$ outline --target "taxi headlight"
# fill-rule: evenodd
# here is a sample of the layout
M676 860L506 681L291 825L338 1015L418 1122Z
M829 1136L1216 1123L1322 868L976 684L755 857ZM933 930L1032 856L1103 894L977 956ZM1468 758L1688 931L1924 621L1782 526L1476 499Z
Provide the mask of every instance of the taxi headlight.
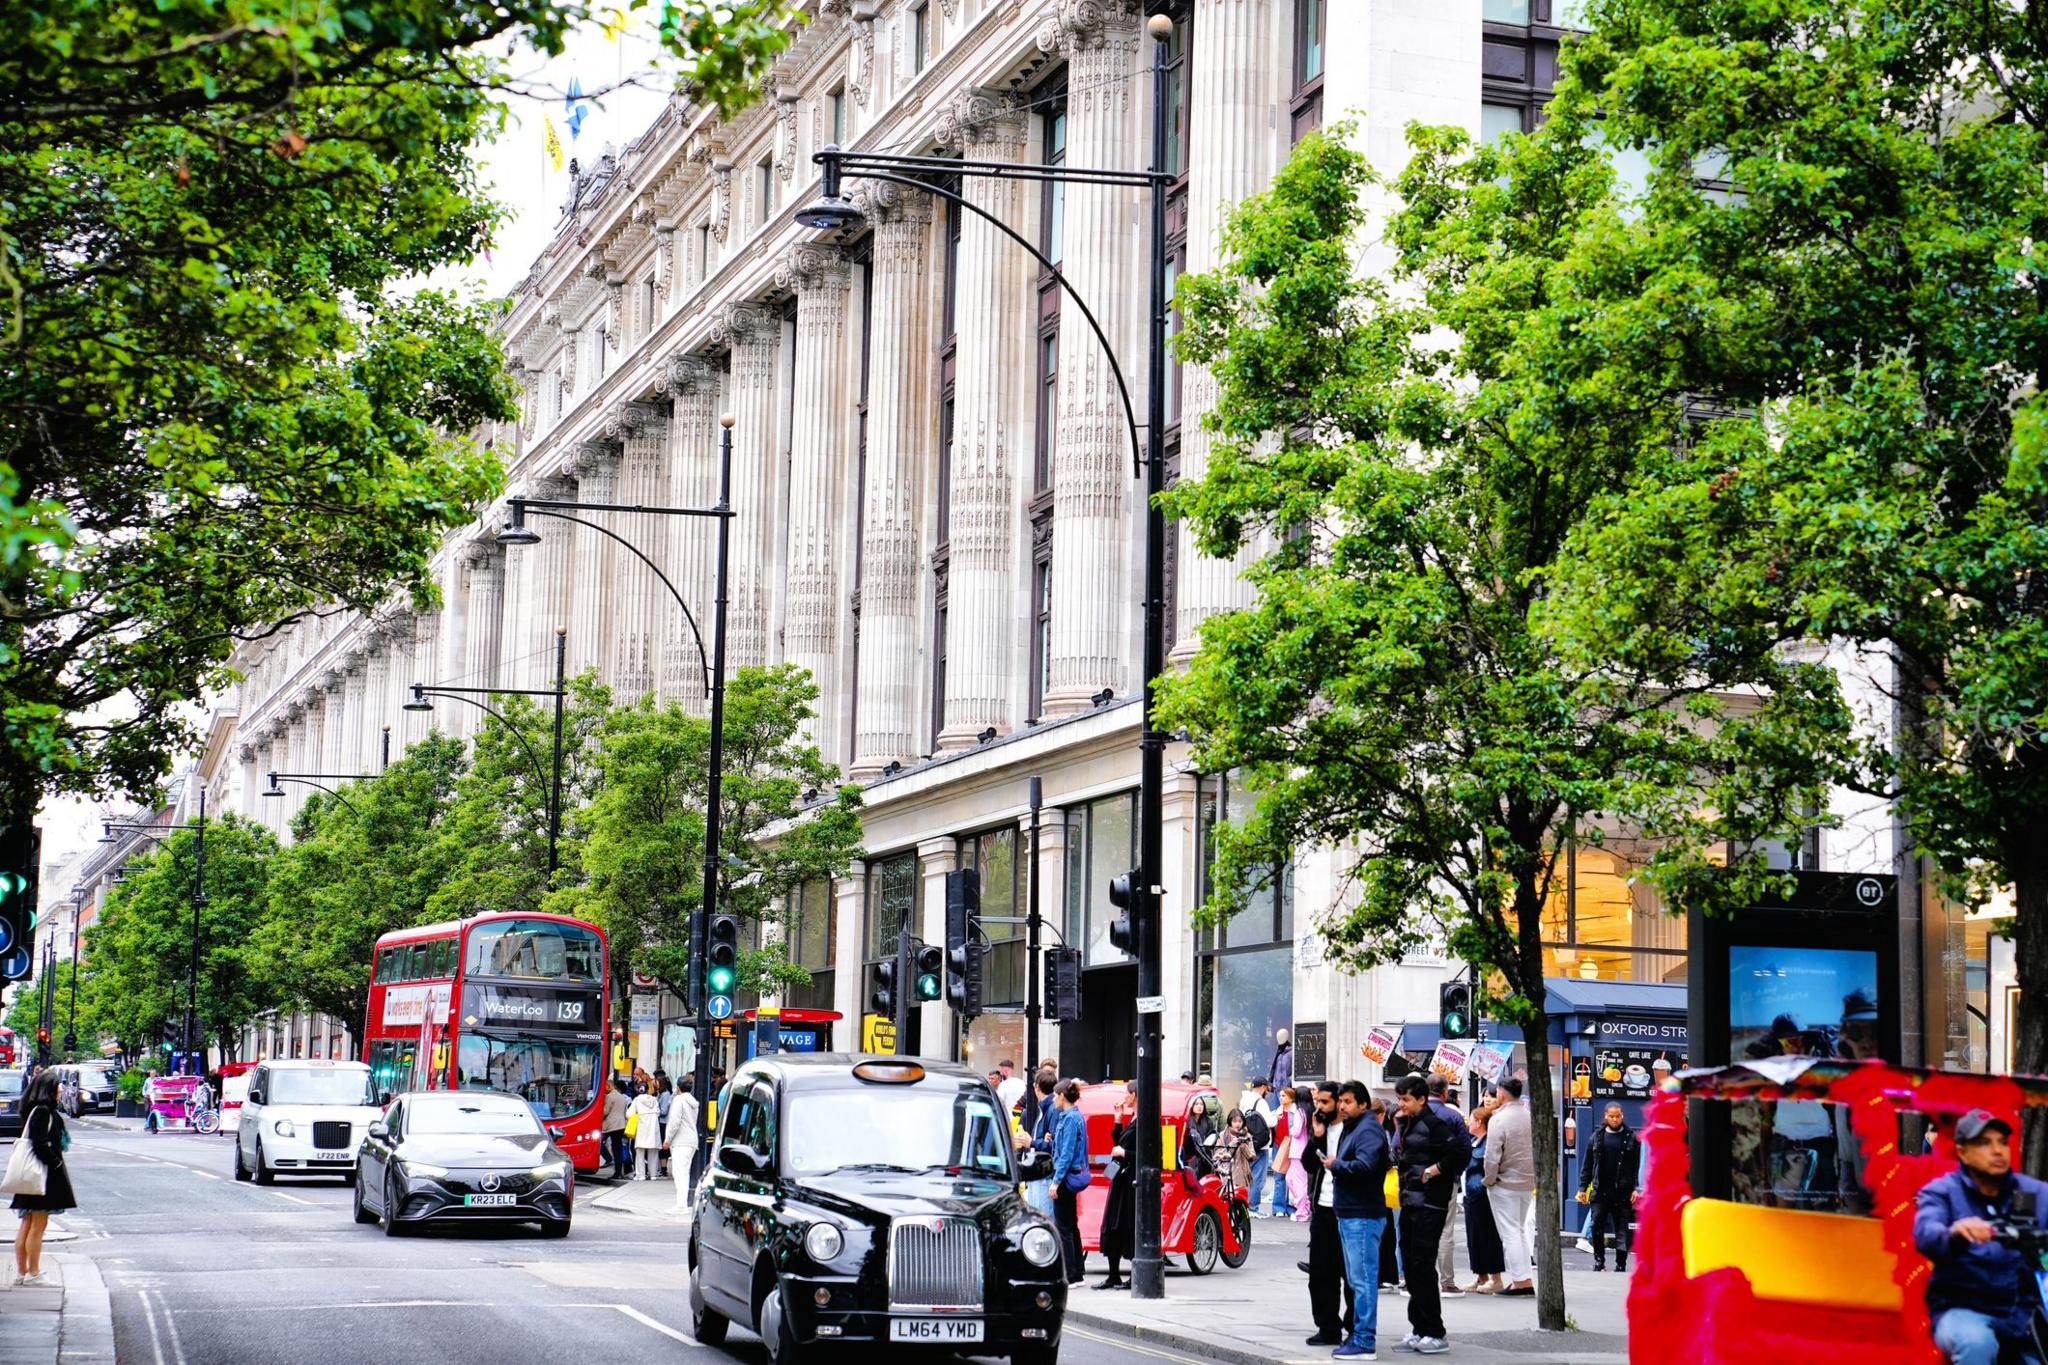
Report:
M1034 1224L1025 1230L1020 1240L1020 1249L1026 1260L1035 1265L1042 1267L1051 1265L1059 1258L1060 1250L1057 1239L1051 1229L1039 1224Z
M530 1176L537 1180L543 1180L563 1177L566 1173L568 1163L557 1161L535 1166L530 1171Z
M273 1122L273 1132L278 1136L286 1138L294 1138L296 1132L294 1123L289 1119L281 1119Z
M811 1225L804 1235L804 1247L807 1255L816 1263L828 1263L838 1256L843 1247L843 1238L839 1229L831 1223L819 1222Z

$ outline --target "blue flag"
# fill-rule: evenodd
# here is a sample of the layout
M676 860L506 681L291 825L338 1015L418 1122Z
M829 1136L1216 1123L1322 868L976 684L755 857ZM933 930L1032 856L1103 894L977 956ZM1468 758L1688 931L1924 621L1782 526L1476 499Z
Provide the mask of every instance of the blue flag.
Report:
M588 109L582 103L585 99L578 77L572 76L568 89L565 102L567 107L565 121L570 132L572 142L579 136L581 123L587 117Z

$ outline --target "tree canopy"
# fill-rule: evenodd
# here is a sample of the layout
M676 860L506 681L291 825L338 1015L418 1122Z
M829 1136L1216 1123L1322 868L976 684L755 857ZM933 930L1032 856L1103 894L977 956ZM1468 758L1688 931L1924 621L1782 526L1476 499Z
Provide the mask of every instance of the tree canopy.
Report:
M1817 775L1736 784L1716 776L1745 770L1745 750L1787 726L1840 725L1826 678L1788 661L1767 696L1731 708L1710 676L1656 684L1639 672L1563 658L1536 628L1547 577L1592 498L1626 476L1643 449L1674 434L1677 415L1631 374L1576 372L1561 364L1563 338L1584 324L1581 277L1601 271L1605 239L1622 230L1606 160L1583 141L1521 138L1479 149L1459 130L1416 128L1384 238L1394 247L1391 276L1357 267L1373 175L1345 123L1304 138L1267 192L1246 201L1227 222L1221 269L1182 281L1180 357L1212 367L1218 387L1211 466L1167 495L1205 553L1227 558L1251 550L1252 605L1207 620L1190 670L1161 684L1161 724L1191 731L1196 764L1208 771L1240 770L1258 800L1245 821L1218 831L1215 890L1200 919L1225 920L1300 847L1332 848L1344 890L1316 925L1333 960L1354 968L1390 962L1427 943L1443 944L1499 984L1494 1009L1540 1039L1546 1027L1542 923L1571 842L1629 836L1644 873L1673 888L1699 882L1719 846L1788 830L1820 789ZM1555 1184L1539 1187L1540 1321L1564 1327ZM1539 1169L1557 1161L1552 1072L1534 1065L1528 1077Z
M0 553L0 789L10 818L27 819L48 791L148 790L191 733L184 704L223 682L233 644L317 609L373 607L395 591L430 596L425 564L444 534L497 492L502 471L470 433L515 412L489 304L414 289L419 278L485 250L502 212L478 188L473 149L498 129L511 83L494 51L515 42L556 53L575 24L646 4L363 2L342 10L261 0L150 6L61 1L0 9ZM664 0L662 42L700 97L730 109L752 98L765 65L787 42L783 0Z

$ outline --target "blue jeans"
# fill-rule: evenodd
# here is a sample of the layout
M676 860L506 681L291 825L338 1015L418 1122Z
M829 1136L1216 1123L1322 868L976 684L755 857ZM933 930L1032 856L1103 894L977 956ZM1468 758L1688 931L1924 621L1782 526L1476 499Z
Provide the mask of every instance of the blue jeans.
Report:
M1988 1315L1964 1308L1951 1308L1941 1312L1935 1319L1933 1329L1935 1343L1952 1365L1998 1365L2002 1345L2012 1348L2013 1359L2038 1365L2041 1359L2031 1350L2031 1343L2024 1340L2001 1341Z
M1257 1215L1272 1159L1274 1147L1270 1144L1255 1156L1251 1166L1246 1193L1251 1214Z
M1294 1211L1288 1193L1285 1173L1269 1173L1273 1191L1272 1208L1275 1217L1291 1217ZM1253 1196L1252 1205L1254 1213L1263 1199L1264 1192L1262 1188Z
M1368 1350L1376 1350L1377 1302L1379 1287L1378 1261L1385 1220L1376 1218L1339 1218L1337 1224L1347 1280L1352 1294L1352 1325L1349 1344Z

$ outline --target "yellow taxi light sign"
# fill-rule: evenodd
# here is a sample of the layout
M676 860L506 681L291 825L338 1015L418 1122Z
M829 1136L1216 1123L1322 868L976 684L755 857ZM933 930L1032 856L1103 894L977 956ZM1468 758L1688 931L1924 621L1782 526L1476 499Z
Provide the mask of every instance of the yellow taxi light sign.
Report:
M917 1063L905 1061L882 1061L871 1060L858 1063L853 1067L853 1075L864 1082L887 1084L909 1084L922 1080L926 1074L924 1068Z

